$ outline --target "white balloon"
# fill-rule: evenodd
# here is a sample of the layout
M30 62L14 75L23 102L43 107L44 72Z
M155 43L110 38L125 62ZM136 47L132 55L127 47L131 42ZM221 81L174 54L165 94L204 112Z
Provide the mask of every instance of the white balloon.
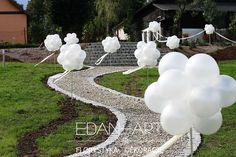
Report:
M199 117L207 117L212 116L220 110L220 96L219 91L215 88L208 86L210 87L201 87L194 89L191 93L189 97L189 103L191 111L193 114Z
M191 117L182 110L179 108L173 103L173 104L166 106L162 112L161 117L161 124L163 129L167 132L172 135L180 135L184 134L190 130L192 124Z
M119 50L121 46L117 37L105 37L107 38L102 41L103 48L104 46L104 51L108 53L112 53L117 52L118 48Z
M157 65L157 60L160 56L161 55L159 50L156 47L156 43L152 41L151 41L147 43L140 41L142 42L138 42L137 47L137 48L134 53L135 57L138 59L137 63L140 67L144 66L148 66L152 67Z
M177 36L173 35L175 36L168 37L167 40L166 47L167 45L170 49L174 49L179 47L180 40Z
M136 49L134 53L136 58L138 59L142 58L142 50L140 49Z
M164 108L165 106L166 108L167 100L163 98L161 92L160 94L158 82L155 82L151 84L146 90L144 96L145 103L151 111L158 113L161 113Z
M208 34L209 35L214 33L215 29L213 25L211 24L206 24L204 30L205 28L206 34Z
M219 76L217 80L213 83L213 86L217 88L220 92L221 96L221 102L220 100L221 107L228 107L234 104L236 100L236 81L231 77L226 75L222 75L220 76Z
M206 54L199 54L192 56L188 61L185 69L187 77L188 75L189 80L193 86L201 86L208 85L219 76L220 73L219 68L215 60L210 56Z
M178 70L170 70L161 75L158 81L160 88L159 87L161 94L162 92L163 97L172 100L177 100L186 98L189 93L190 89L190 85L188 80L186 76L182 71Z
M71 44L73 45L68 45L64 46L61 48L61 52L58 57L57 59L60 65L61 64L63 66L64 70L72 71L73 70L79 70L83 68L83 63L86 57L86 52L82 50L79 44Z
M144 41L139 41L137 44L137 49L139 49L143 48L146 44Z
M206 135L210 135L216 133L220 128L222 124L222 116L221 112L217 112L216 114L210 117L205 118L201 118L195 117L194 120L194 128L199 132L202 134Z
M149 25L149 30L155 33L155 32L159 32L161 29L161 23L160 23L156 21L152 21L154 22L150 22Z
M59 50L62 45L62 41L59 35L57 34L53 34L55 35L48 35L44 41L45 47L46 47L48 51L55 51Z
M162 59L160 60L158 68L159 68L159 74L161 75L165 72L172 69L177 69L183 71L185 70L185 66L188 60L188 58L184 55L182 53L176 52L171 52L162 57Z
M67 42L65 43L70 45L73 44L77 44L79 41L78 37L77 39L77 34L75 33L68 33L66 37L65 36L64 41Z

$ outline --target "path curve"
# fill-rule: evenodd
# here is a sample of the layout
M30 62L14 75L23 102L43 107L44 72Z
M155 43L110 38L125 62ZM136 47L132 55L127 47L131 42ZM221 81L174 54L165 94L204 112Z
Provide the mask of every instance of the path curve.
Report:
M73 72L55 84L53 82L60 74L53 76L48 79L48 85L56 90L86 103L92 103L93 105L106 107L112 111L116 115L118 120L115 130L109 138L104 142L96 146L81 152L71 155L71 157L80 156L95 156L93 157L102 156L106 157L108 156L115 157L120 156L118 157L132 156L137 157L145 155L152 150L157 148L163 144L171 138L160 126L160 115L152 112L146 107L142 98L126 95L122 93L97 85L94 81L95 78L102 75L127 70L134 67L110 67L101 67L91 68L87 70L78 72ZM190 155L189 140L187 134L161 156L173 156L184 157ZM201 141L200 135L194 131L194 150L196 150Z

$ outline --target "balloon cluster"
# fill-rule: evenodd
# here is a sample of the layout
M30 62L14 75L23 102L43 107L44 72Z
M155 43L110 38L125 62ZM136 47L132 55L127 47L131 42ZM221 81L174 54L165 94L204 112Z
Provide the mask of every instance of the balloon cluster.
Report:
M167 46L171 49L173 49L178 48L180 43L180 39L175 35L174 36L168 37L167 40L166 46Z
M193 56L189 59L183 54L176 52L171 52L164 56L159 63L159 69L160 77L157 82L150 85L147 89L144 97L146 105L153 111L157 113L161 113L161 124L164 130L170 134L175 135L182 135L189 131L189 129L193 127L199 132L206 135L212 134L218 131L222 124L222 119L221 108L227 107L233 104L236 100L236 81L229 76L224 75L220 75L220 70L215 60L211 56L204 54L198 54Z
M161 29L161 24L159 22L153 21L154 22L150 22L149 25L149 29L150 31L156 33L154 32L159 32Z
M204 29L207 35L208 34L209 35L214 33L215 31L215 29L213 25L211 24L206 24Z
M53 34L55 35L48 35L44 41L45 47L46 47L48 51L55 51L59 50L62 45L62 41L59 35L57 34Z
M75 33L70 34L70 32L65 39L64 37L64 41L66 42L60 49L60 53L57 59L58 63L62 65L64 70L69 71L75 70L79 70L83 68L83 63L86 57L86 52L82 50L80 45L76 43L80 42Z
M138 66L142 67L144 66L148 66L153 67L157 65L157 60L160 56L160 52L157 48L156 43L151 41L151 42L146 43L142 41L140 41L139 43L138 41L137 48L134 53L135 57L139 60L137 62Z
M106 37L102 42L103 48L104 46L104 51L108 53L113 53L117 51L119 49L120 49L121 46L117 37Z
M69 45L66 49L61 49L61 53L59 55L57 59L58 63L62 65L64 70L69 71L75 70L79 70L83 68L83 63L86 57L86 52L82 50L79 44L71 44L73 45Z
M77 39L77 34L75 33L68 33L66 37L65 36L64 41L67 42L65 43L70 45L73 44L77 44L79 41L78 37Z

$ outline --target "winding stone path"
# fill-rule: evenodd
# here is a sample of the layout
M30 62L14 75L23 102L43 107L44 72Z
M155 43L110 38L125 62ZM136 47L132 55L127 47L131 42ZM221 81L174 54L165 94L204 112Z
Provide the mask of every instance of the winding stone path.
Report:
M113 131L114 138L109 139L98 147L84 152L71 155L72 156L77 156L88 155L96 157L109 157L107 156L116 157L137 157L145 155L151 151L158 148L172 137L163 130L160 125L160 115L152 112L145 106L143 99L123 94L98 85L94 82L94 78L106 74L120 71L124 71L135 67L96 67L84 71L74 72L57 82L57 85L53 84L53 80L56 76L50 78L48 84L52 87L67 95L74 94L70 96L76 97L83 101L87 100L95 103L98 103L109 108L115 112L116 116L118 115L118 132ZM162 155L167 157L180 156L178 157L188 156L190 152L189 145L189 137L186 135ZM195 151L200 143L200 135L194 132L194 149ZM98 150L92 153L91 153L92 150Z

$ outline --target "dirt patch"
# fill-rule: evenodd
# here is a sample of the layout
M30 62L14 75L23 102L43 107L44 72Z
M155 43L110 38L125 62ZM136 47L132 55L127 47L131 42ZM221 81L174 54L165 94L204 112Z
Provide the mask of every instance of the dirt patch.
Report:
M15 58L11 57L7 55L5 55L5 61L8 62L21 62L21 61ZM3 57L1 53L0 55L0 61L4 60L3 59Z
M227 60L235 60L236 58L236 46L231 46L233 47L228 47L222 50L217 51L211 54L213 57L214 58L218 61Z
M61 115L58 119L51 121L48 125L44 126L43 126L37 130L27 134L19 140L17 147L19 152L18 156L23 157L35 157L39 156L39 151L37 146L36 141L39 137L44 137L56 131L58 128L60 126L75 119L75 118L79 117L79 113L76 110L76 103L77 101L73 99L67 98L67 99L58 103L60 110ZM108 135L104 133L95 139L93 139L93 142L84 143L84 142L80 143L81 138L77 136L75 136L75 140L77 140L78 146L79 147L83 149L86 148L91 147L105 141L108 137L110 135ZM91 106L94 112L99 113L105 113L108 117L108 119L107 124L111 124L114 126L116 126L117 119L115 115L109 110L105 108L92 106L91 104L86 104ZM59 154L58 157L61 157L70 154ZM46 78L43 82L45 83L47 82ZM113 128L111 128L111 131L113 131ZM72 152L70 153L74 153L76 152Z

